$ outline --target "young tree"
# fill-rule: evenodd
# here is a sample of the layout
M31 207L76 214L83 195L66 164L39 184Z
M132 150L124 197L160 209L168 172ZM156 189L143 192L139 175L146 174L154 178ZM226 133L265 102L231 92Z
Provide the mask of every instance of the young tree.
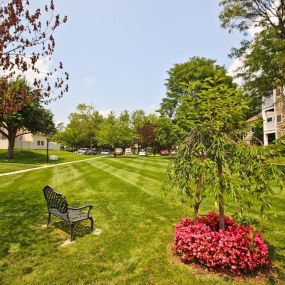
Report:
M43 58L50 61L55 49L55 43L54 32L59 26L67 20L66 16L62 18L56 12L53 0L48 1L42 8L37 8L33 9L29 1L23 0L0 1L0 31L1 35L0 44L0 67L2 71L2 75L6 75L8 79L18 75L25 76L26 72L31 71L38 75L42 72L38 67L39 60ZM64 92L68 92L68 85L64 83L69 77L68 73L63 71L63 65L60 61L59 64L52 70L45 74L43 80L39 79L34 79L34 88L42 90L36 94L42 97L49 97L51 93L57 93L57 96L62 96ZM0 89L0 114L4 114L8 112L18 111L28 103L30 103L25 100L30 98L24 93L17 98L13 97L5 98L5 90ZM12 103L16 100L16 104Z
M21 110L11 113L3 115L0 115L0 133L8 139L8 147L7 158L11 159L13 156L14 146L16 137L28 133L33 133L40 132L46 134L52 134L55 130L53 119L53 115L50 111L43 108L38 100L34 99L33 93L30 88L27 84L25 80L16 80L18 81L13 81L7 84L6 89L7 93L22 94L22 92L27 92L31 97L30 103L24 106Z
M230 87L224 77L217 76L206 80L188 85L185 91L190 94L197 83L200 89L194 96L185 95L180 98L180 105L177 110L177 124L188 125L191 131L185 144L181 146L174 162L173 172L172 176L182 191L190 196L195 196L194 207L194 220L197 216L199 207L207 188L214 196L219 208L219 228L224 229L225 192L237 201L245 202L247 197L256 196L261 202L262 210L269 206L268 194L271 192L270 179L282 174L267 161L273 154L270 150L255 146L250 146L241 140L241 132L244 112L247 108L247 103L242 92L234 87Z
M243 33L244 37L239 48L233 48L230 56L242 59L242 67L237 69L237 75L243 79L244 87L252 98L251 105L251 113L258 113L260 110L262 97L272 93L272 89L281 86L285 84L285 0L258 0L254 1L248 0L221 0L220 3L222 10L220 14L221 25L230 31L237 30ZM248 33L253 28L256 32L252 38L248 38Z

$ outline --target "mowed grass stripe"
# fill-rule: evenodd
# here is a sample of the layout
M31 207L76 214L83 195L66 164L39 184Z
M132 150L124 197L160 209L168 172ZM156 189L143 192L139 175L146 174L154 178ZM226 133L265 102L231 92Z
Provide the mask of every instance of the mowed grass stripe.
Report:
M4 163L0 163L0 174L12 172L20 170L30 169L38 167L38 165L34 165L28 164L30 165L20 164Z
M149 161L142 159L129 159L122 157L124 158L114 158L109 160L110 162L108 163L112 163L117 165L116 166L119 164L125 168L130 167L137 169L147 168L149 174L153 174L154 176L157 174L165 174L166 172L166 168L168 164L162 164L160 167L159 165L155 166L154 167L153 163L149 163Z
M129 172L130 174L132 173L136 173L147 177L153 179L157 180L158 179L161 181L166 175L166 167L160 167L156 170L151 166L150 166L143 161L142 162L136 161L138 162L129 163L125 161L122 159L108 159L110 160L101 161L117 169L122 169Z
M130 184L134 187L138 187L139 188L150 195L157 195L161 196L161 195L160 191L155 191L156 188L161 189L162 186L160 177L151 178L149 177L146 169L143 169L139 172L138 173L134 171L129 171L121 167L122 168L117 168L116 166L111 164L106 161L96 161L96 163L89 163L92 165L96 168L104 171L110 175L114 176L121 181L119 184L126 183Z

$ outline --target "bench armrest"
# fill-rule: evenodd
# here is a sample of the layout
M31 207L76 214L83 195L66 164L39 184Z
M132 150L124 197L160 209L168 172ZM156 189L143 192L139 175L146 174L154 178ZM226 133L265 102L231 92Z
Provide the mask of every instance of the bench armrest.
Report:
M88 218L89 216L90 210L94 207L91 205L84 205L86 206L78 207L72 207L68 206L68 209L73 210L81 210L86 208L90 208L88 210Z

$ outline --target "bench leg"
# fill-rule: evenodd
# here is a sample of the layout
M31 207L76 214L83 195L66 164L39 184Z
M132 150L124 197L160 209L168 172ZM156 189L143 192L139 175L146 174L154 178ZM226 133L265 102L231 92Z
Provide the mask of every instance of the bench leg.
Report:
M70 224L70 239L72 242L73 238L73 229L74 225L72 224Z
M92 217L89 217L89 219L91 223L91 230L93 231L94 228L93 227L94 222Z
M49 225L51 217L51 213L48 213L48 218L47 227Z

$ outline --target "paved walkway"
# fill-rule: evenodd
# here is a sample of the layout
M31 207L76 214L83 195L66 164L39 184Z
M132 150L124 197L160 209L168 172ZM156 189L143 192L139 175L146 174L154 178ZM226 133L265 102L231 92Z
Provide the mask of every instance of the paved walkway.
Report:
M29 172L41 169L49 168L54 167L65 165L67 165L80 162L94 160L94 159L98 159L100 157L93 157L95 158L84 159L73 161L61 163L55 164L46 165L42 165L38 167L32 168L21 170L10 172L0 174L0 178L2 176L6 176L18 174L22 173Z

